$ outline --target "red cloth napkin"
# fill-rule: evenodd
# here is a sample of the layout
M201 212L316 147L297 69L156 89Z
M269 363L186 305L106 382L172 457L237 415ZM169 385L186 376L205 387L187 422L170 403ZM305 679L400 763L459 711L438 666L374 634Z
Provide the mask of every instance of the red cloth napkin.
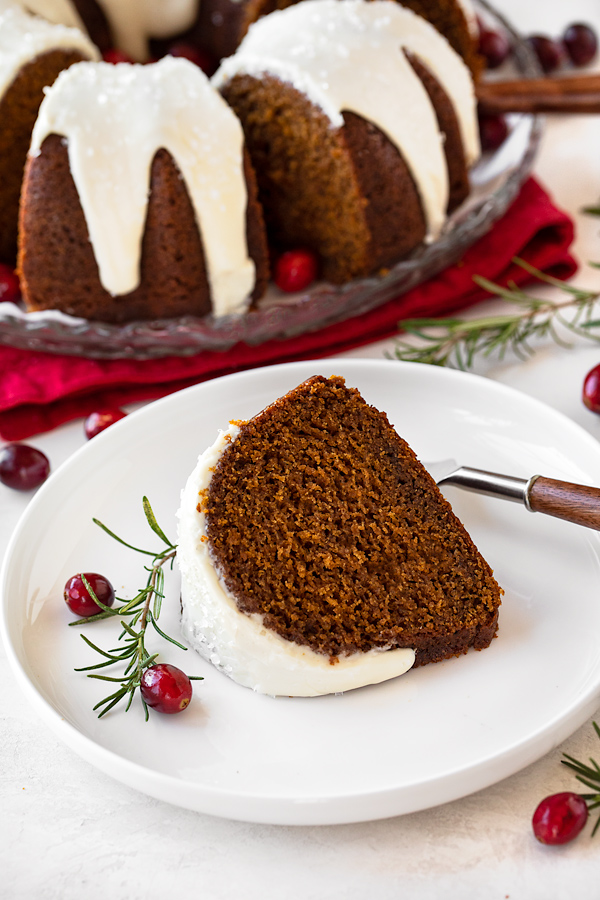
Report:
M522 284L530 279L526 272L510 261L519 255L536 267L556 277L566 279L573 275L578 265L568 252L574 236L573 223L564 212L556 208L548 195L535 180L529 179L503 218L454 265L429 281L367 313L301 336L251 346L240 344L225 352L204 352L192 357L171 357L154 360L98 360L0 347L0 436L7 440L22 440L99 409L162 396L195 383L239 370L288 361L326 357L397 333L401 318L444 315L469 306L489 296L473 282L472 276L478 274L503 285L512 280Z

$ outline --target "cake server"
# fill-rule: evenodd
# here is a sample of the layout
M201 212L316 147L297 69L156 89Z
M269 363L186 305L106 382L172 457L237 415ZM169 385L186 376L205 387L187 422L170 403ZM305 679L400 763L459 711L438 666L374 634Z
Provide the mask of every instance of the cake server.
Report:
M454 459L423 463L438 485L453 485L462 489L504 499L523 504L531 512L540 512L600 531L600 488L561 481L535 474L529 480L459 465Z

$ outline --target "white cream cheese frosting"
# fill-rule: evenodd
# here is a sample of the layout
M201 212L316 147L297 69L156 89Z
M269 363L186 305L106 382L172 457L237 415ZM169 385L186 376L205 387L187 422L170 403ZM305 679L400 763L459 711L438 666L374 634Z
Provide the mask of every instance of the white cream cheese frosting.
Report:
M20 5L25 11L37 16L39 16L51 23L65 25L71 27L75 27L85 31L83 23L73 3L69 0L4 0L6 5ZM2 0L0 0L0 5L2 5Z
M152 160L159 148L167 148L177 164L187 187L202 237L214 316L246 312L255 281L255 266L249 256L246 235L247 194L243 164L243 133L239 121L199 68L185 59L169 57L150 65L79 63L62 72L43 100L32 137L30 154L39 155L44 139L52 133L66 137L72 177L77 188L103 286L114 296L125 295L139 286L142 237L145 226Z
M177 35L189 29L196 22L200 0L96 0L108 23L115 46L127 53L135 61L143 62L149 59L149 39L166 39ZM42 17L50 22L76 27L85 30L83 23L72 0L0 0L0 5L9 3L22 6L25 10Z
M40 17L32 15L15 3L0 0L0 96L2 96L23 67L39 56L57 50L76 51L93 61L99 59L99 52L86 35L80 29L57 24L52 24Z
M342 111L351 111L376 125L400 151L413 176L420 195L428 227L428 241L437 237L445 220L449 186L443 143L434 108L424 87L402 50L419 58L443 87L455 109L468 166L479 157L479 148L475 95L471 76L465 64L444 38L425 20L392 0L304 0L297 4L265 16L253 24L234 55L225 60L212 78L218 88L238 74L273 75L302 92L329 117L333 128L343 126Z
M144 61L148 59L148 42L150 38L168 38L184 32L194 24L197 16L200 0L96 0L102 9L110 25L115 45L128 54L136 61Z
M268 695L299 696L308 697L340 692L391 679L405 673L414 664L415 654L411 649L377 649L340 658L337 663L331 664L328 656L314 652L309 648L284 639L266 628L259 614L249 615L241 612L217 571L210 552L204 513L197 509L200 493L208 488L213 471L222 453L239 432L238 426L232 424L201 456L183 491L179 513L177 558L182 580L182 632L189 644L214 665L239 684Z

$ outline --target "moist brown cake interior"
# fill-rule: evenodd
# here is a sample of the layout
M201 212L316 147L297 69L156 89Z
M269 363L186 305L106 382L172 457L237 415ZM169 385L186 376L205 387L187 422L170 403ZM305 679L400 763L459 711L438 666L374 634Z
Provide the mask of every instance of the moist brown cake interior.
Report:
M362 196L345 146L337 129L332 129L326 115L314 106L306 96L268 74L259 79L245 75L236 77L224 87L222 94L241 120L246 142L255 170L270 243L278 249L304 245L317 251L324 262L322 274L327 281L342 282L365 272L369 235L364 214L366 202Z
M51 135L43 143L40 155L28 160L21 204L19 270L24 301L28 310L55 309L88 319L115 322L194 315L201 316L211 312L211 302L203 250L193 208L179 170L171 155L164 148L158 151L152 163L148 209L142 244L140 285L130 294L114 297L102 287L78 194L70 172L67 147L61 136ZM249 253L256 265L256 282L252 298L261 296L268 282L268 250L264 233L262 211L257 203L254 173L246 155L245 171L248 190L247 229Z
M43 88L53 83L60 72L72 64L84 60L83 56L76 51L54 50L39 56L24 66L0 99L0 261L14 266L17 254L17 235L20 195L24 169L32 131L43 96Z
M210 486L199 502L207 517L207 532L215 563L242 612L262 614L266 626L281 636L331 657L383 647L415 647L417 666L465 652L469 647L486 648L495 634L501 592L485 562L451 508L406 442L397 435L386 416L364 402L357 390L346 388L343 379L315 377L307 381L244 425L215 468Z

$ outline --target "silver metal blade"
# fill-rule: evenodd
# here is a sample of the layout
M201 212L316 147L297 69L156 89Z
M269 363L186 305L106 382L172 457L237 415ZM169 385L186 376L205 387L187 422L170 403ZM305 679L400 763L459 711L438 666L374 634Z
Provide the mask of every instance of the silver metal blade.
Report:
M455 486L462 489L525 504L529 508L528 497L530 488L537 476L527 479L519 478L459 465L453 458L439 461L422 463L438 485L446 484Z
M444 459L446 460L434 461L427 461L422 463L429 473L438 484L442 482L455 472L459 467L455 459Z

